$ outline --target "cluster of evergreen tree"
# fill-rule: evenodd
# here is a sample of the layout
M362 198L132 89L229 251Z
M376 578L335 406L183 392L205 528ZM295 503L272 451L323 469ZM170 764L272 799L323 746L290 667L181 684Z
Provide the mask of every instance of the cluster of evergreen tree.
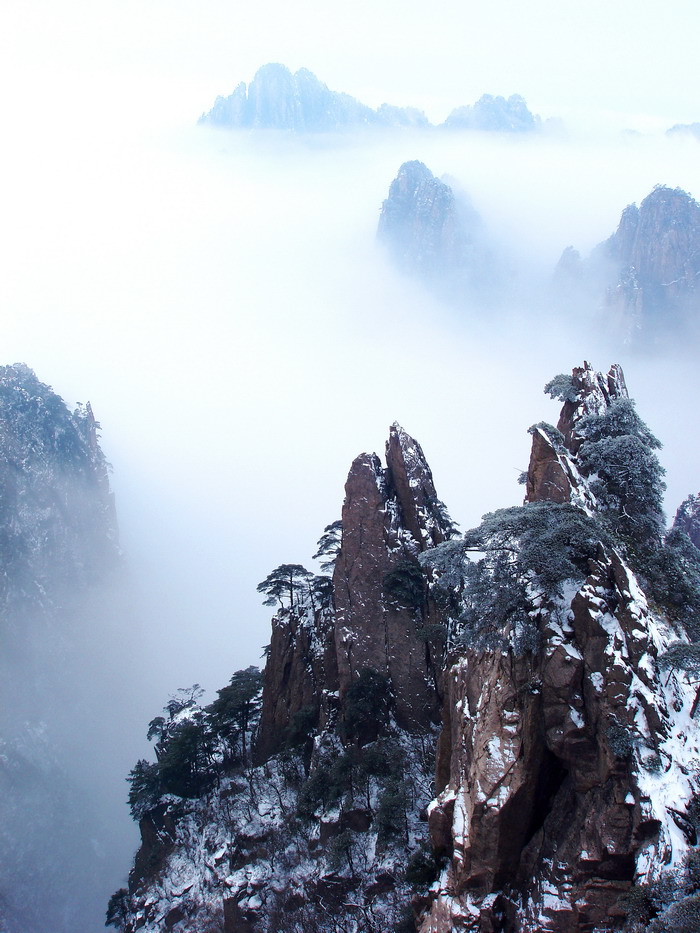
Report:
M128 800L133 818L139 819L159 804L164 795L195 798L213 787L223 772L247 761L251 737L260 707L263 674L256 668L250 667L234 674L227 686L217 692L217 699L203 709L197 704L203 692L198 685L179 691L179 695L170 699L163 710L165 715L156 717L149 723L147 738L154 743L156 761L139 760L129 774L128 780L130 787Z

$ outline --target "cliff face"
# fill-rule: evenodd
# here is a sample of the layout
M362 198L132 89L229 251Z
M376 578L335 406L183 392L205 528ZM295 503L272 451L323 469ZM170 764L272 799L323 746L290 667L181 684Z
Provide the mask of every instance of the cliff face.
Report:
M127 933L202 929L238 933L416 930L426 933L572 933L596 930L661 931L678 904L692 912L697 895L697 791L700 732L695 721L697 646L687 641L700 619L700 560L660 531L660 474L654 451L658 443L635 412L618 365L603 376L586 364L546 387L564 402L558 426L535 424L525 506L498 510L460 538L439 501L421 445L394 424L383 465L375 454L358 456L349 473L332 581L291 564L280 567L260 587L280 601L259 696L252 672L239 672L211 706L200 709L192 698L150 723L158 737L156 763L140 762L130 776L132 810L141 823L142 843L129 884L110 901L111 923Z
M104 458L97 442L97 425L89 405L71 414L49 387L41 384L27 367L19 365L0 367L0 495L3 507L0 516L0 558L4 570L0 584L0 595L5 607L5 624L16 625L17 614L50 609L62 588L81 587L101 576L116 557L116 524Z
M683 190L657 187L642 202L638 210L635 205L625 208L617 231L602 248L620 268L618 285L610 297L612 307L621 307L637 321L654 327L660 315L668 317L679 314L690 304L696 313L699 301L698 280L700 273L700 206Z
M71 691L69 681L80 674L69 663L81 630L76 617L85 614L84 601L115 567L118 559L116 525L105 460L97 440L98 426L88 404L71 413L60 398L24 364L0 367L0 628L3 649L0 661L0 792L3 802L0 836L0 927L8 933L37 933L48 929L61 933L92 930L106 870L103 858L92 849L106 840L105 825L77 784L64 747L66 726L59 712ZM74 710L75 729L82 711Z

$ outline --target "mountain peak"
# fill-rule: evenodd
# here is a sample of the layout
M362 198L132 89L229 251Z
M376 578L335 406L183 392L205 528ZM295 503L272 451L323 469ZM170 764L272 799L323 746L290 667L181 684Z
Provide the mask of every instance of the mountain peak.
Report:
M700 323L700 206L685 190L658 185L638 205L632 204L623 209L616 232L595 248L587 261L576 263L570 250L565 250L557 268L556 277L570 302L572 291L587 294L601 305L606 326L628 342L639 344L672 343L697 330Z
M424 163L414 160L402 164L390 186L387 199L383 202L377 232L378 239L385 244L394 263L402 271L420 276L432 287L454 298L463 299L476 290L489 286L493 270L493 258L484 244L481 219L464 197L458 199L449 185L434 176Z

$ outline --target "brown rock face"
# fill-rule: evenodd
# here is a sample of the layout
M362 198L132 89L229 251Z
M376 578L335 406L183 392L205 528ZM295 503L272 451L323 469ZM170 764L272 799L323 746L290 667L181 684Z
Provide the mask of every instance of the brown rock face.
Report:
M263 678L263 699L260 726L255 746L255 761L259 764L281 750L295 716L303 711L305 715L316 722L327 720L333 692L337 690L337 670L334 651L332 611L325 609L309 607L305 613L283 610L273 618L271 643Z
M325 726L351 682L367 667L388 677L395 697L397 720L408 729L422 728L439 719L437 684L439 676L429 643L420 634L420 630L437 621L435 608L429 598L418 598L413 606L404 605L385 590L386 574L407 563L416 568L416 554L449 538L454 527L437 495L430 469L419 443L396 424L391 427L386 450L386 470L376 455L361 454L353 463L348 479L342 516L343 534L333 578L333 607L321 608L308 603L279 611L273 620L272 636L264 677L261 723L255 746L255 759L259 764L281 750L297 713Z
M669 844L649 799L631 743L639 722L663 735L671 718L668 704L660 695L655 649L643 608L631 595L636 585L615 554L602 554L562 615L542 617L543 648L534 656L517 656L502 650L467 654L449 671L446 709L450 711L450 780L430 811L430 828L436 850L449 852L451 860L420 926L421 933L464 930L492 933L499 931L572 931L615 929L619 914L616 903L633 883L638 857L645 848L659 849ZM680 685L674 684L675 702L688 702Z
M343 536L333 578L336 615L335 642L341 695L364 668L372 668L388 678L393 688L398 720L408 728L421 727L436 719L438 712L436 677L428 645L418 633L435 610L427 599L408 607L391 598L386 585L387 574L408 563L414 563L417 554L449 536L452 526L436 495L431 473L419 444L398 426L393 425L387 449L387 470L383 469L376 455L363 454L353 463L346 485L346 496L342 514Z
M575 480L566 457L560 454L543 429L537 428L534 432L526 488L526 502L547 501L562 503L570 501Z

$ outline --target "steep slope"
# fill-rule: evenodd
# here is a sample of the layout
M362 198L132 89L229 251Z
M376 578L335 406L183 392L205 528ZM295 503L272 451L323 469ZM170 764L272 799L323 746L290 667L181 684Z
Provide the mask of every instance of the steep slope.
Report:
M70 413L61 399L23 364L0 367L0 627L2 635L1 683L0 794L4 802L0 835L0 927L9 933L81 931L90 929L88 904L98 897L105 862L92 846L107 838L106 829L67 769L58 712L71 694L66 682L76 675L70 661L73 641L83 635L77 618L85 616L84 598L113 571L118 559L117 536L106 463L97 440L98 427L89 405ZM79 729L80 711L65 711Z
M464 198L457 198L450 186L435 177L425 165L417 160L403 163L390 186L388 196L382 205L377 234L379 241L385 244L394 263L402 271L419 276L442 295L461 302L477 296L484 298L493 297L499 279L499 264L486 242L486 236L480 217Z
M657 185L638 207L633 204L624 209L616 232L594 250L589 259L584 261L570 248L563 253L556 276L563 290L585 291L601 307L607 327L632 343L649 344L682 339L690 334L697 335L700 301L698 285L700 274L700 205L685 191Z

